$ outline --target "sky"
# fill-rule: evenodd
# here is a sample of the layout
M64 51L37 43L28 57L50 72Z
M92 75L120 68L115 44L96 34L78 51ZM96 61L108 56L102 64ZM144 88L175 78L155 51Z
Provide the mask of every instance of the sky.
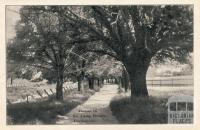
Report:
M21 6L7 6L6 9L6 41L10 40L8 39L13 39L16 35L15 26L18 20L20 20L20 15L16 12L19 12L19 8L20 10Z

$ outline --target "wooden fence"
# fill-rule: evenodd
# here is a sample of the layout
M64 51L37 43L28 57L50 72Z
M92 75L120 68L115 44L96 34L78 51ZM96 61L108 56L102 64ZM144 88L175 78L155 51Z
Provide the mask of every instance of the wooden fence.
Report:
M171 78L173 79L165 79L151 80L147 80L146 82L148 86L155 87L163 87L161 86L166 87L191 87L195 84L194 83L193 79L175 79Z
M34 102L38 100L46 97L50 97L56 95L56 88L52 89L51 87L50 89L36 90L36 93L34 94L24 94L20 96L22 97L16 100L17 101L12 101L8 99L7 100L7 104L23 103L24 102L28 103L30 102ZM63 86L63 92L64 92L68 93L74 90L75 89L77 89L77 85L73 84L67 86ZM14 85L11 87L20 87L20 85ZM26 86L22 84L21 84L21 86ZM12 86L8 86L6 87L10 87Z

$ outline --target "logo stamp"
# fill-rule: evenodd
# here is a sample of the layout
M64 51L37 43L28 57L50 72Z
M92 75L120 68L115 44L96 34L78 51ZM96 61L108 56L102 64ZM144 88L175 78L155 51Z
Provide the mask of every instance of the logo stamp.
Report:
M193 123L193 96L183 95L179 95L177 96L173 96L169 98L167 103L168 109L168 123L171 124L189 124Z

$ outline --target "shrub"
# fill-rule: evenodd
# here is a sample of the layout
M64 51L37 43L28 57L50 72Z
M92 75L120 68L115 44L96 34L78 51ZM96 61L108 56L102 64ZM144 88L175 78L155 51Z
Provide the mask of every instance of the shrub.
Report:
M160 99L153 97L146 98L144 97L136 97L133 99L131 101L129 97L119 98L121 97L117 97L113 99L110 104L111 110L114 116L116 116L116 117L120 123L125 124L146 124L163 123L167 123L167 108L165 105L167 101L167 99Z

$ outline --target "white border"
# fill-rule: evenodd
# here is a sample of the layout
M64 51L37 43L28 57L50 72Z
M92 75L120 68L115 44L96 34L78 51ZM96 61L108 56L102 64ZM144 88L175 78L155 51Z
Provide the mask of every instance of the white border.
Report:
M200 67L198 67L200 64L200 50L199 52L200 46L199 42L200 38L200 25L199 27L200 21L200 2L193 0L153 0L149 1L145 0L139 0L135 1L131 0L94 0L81 0L83 1L77 0L1 0L0 3L0 42L0 70L0 125L0 129L7 130L14 129L18 130L25 129L33 130L38 129L44 129L53 130L58 129L62 130L77 129L97 130L108 129L112 129L119 130L124 129L129 130L127 129L143 130L141 129L150 130L160 129L164 130L175 129L188 130L188 129L192 130L196 130L200 129L200 122L199 118L200 114L199 108L200 96ZM5 5L128 5L130 4L137 4L141 5L154 4L194 4L194 106L194 124L190 125L175 125L167 124L147 125L149 124L141 125L112 125L13 125L15 126L6 125L6 86L6 71L5 40Z

